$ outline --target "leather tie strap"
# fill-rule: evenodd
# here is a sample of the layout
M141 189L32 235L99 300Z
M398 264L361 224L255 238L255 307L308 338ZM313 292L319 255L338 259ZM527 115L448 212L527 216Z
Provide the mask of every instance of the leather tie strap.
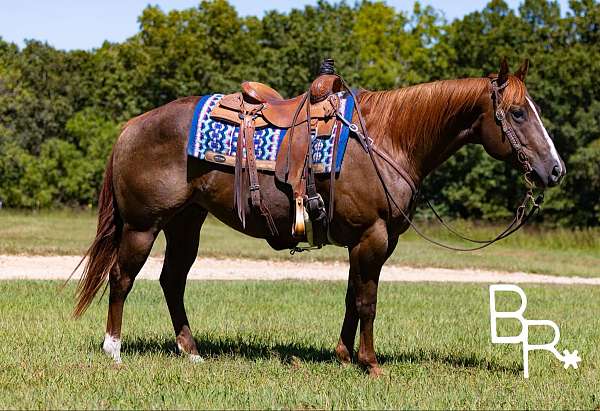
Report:
M274 221L268 209L262 200L260 192L260 188L254 146L254 138L256 113L244 111L241 116L240 127L237 144L236 153L235 184L235 199L234 203L238 211L238 216L244 228L245 226L245 205L242 180L244 177L244 159L249 179L249 189L252 208L258 210L266 220L269 229L272 236L278 236L278 231ZM244 155L242 147L245 148L245 159Z
M244 119L241 117L240 127L236 147L236 157L234 177L234 208L237 210L238 216L243 228L245 228L245 207L243 186L244 186L243 180L244 176L243 170L244 164L244 151L243 149L245 144L244 139Z
M258 179L258 175L256 165L256 160L254 148L254 133L255 129L254 124L254 120L251 115L244 116L242 128L243 132L243 138L245 146L246 162L249 178L250 187L249 188L252 207L260 207L260 187Z

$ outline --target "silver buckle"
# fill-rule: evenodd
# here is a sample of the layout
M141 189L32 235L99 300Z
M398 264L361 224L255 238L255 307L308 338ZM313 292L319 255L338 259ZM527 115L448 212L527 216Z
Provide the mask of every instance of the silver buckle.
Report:
M500 108L499 107L496 111L496 117L498 120L499 121L504 121L505 117L505 112Z

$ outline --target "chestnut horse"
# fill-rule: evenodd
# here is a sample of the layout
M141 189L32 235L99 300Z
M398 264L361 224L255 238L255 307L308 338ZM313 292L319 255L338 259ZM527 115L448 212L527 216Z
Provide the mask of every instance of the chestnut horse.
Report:
M184 294L188 272L197 255L201 228L208 212L234 229L251 236L266 239L274 249L293 248L297 243L290 231L294 209L288 193L272 172L261 172L259 177L262 193L280 234L276 237L271 236L263 218L247 209L246 224L243 228L234 210L234 169L189 157L186 151L192 115L199 97L187 97L172 102L129 120L115 144L106 171L99 201L99 216L97 236L87 253L88 258L79 284L75 316L82 315L107 278L110 286L108 317L103 350L116 361L120 361L123 306L136 276L144 264L159 232L164 231L167 243L160 281L172 320L178 349L195 359L199 358L184 306ZM414 210L411 186L396 170L400 166L416 185L460 148L469 143L481 144L492 157L518 165L515 152L496 120L490 77L441 81L389 91L360 91L358 99L367 129L377 147L395 161L395 166L380 160L378 168L387 189L386 193L378 177L374 164L357 139L350 139L343 164L335 185L335 200L330 235L334 242L348 248L350 266L341 336L334 353L343 364L352 361L356 331L360 326L357 362L375 376L381 372L375 355L373 333L379 276L383 265L395 248L399 237L409 226L404 214L412 217ZM511 75L504 61L494 83L503 85L497 105L503 109L533 168L530 176L540 188L557 185L565 172L565 167L541 121L539 111L524 86L527 64ZM328 205L329 180L323 177L316 184ZM388 194L394 201L402 210L390 206Z

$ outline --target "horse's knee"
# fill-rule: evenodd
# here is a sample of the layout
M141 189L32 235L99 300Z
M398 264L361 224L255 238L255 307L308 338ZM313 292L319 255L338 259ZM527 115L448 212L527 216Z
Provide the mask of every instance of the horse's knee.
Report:
M362 321L374 319L376 314L376 301L365 301L358 298L355 303L356 307L359 317Z

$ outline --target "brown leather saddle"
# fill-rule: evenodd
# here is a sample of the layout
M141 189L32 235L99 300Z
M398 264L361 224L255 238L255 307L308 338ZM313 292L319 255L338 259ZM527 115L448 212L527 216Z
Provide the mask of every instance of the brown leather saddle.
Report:
M303 241L306 234L306 214L311 214L310 206L305 214L305 209L311 201L320 207L323 218L323 202L314 185L311 154L311 137L330 137L337 118L340 102L337 93L343 90L342 80L333 70L333 60L325 59L318 76L312 83L307 92L290 99L284 99L277 91L265 84L254 82L244 82L241 86L241 91L224 96L211 113L211 118L239 124L240 132L236 149L235 180L235 195L234 204L241 222L245 226L245 203L248 199L243 186L248 185L252 207L263 215L273 236L277 236L277 230L267 206L261 196L254 150L254 129L268 126L287 130L276 159L275 175L280 181L291 185L294 197L295 209L295 218L292 230L293 237Z

